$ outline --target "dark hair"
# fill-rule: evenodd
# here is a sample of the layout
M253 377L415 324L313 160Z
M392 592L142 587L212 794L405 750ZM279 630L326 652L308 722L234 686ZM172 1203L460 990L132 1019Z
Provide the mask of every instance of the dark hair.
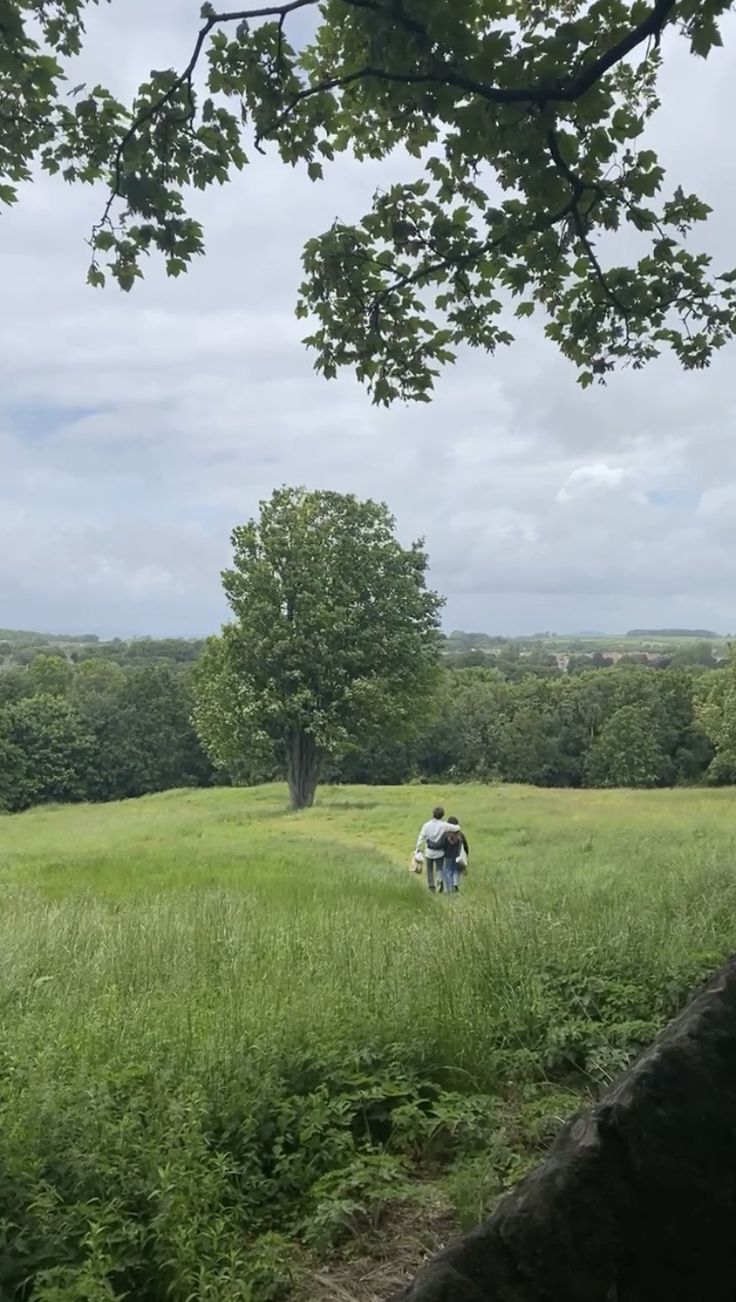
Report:
M444 816L444 808L439 805L434 808L433 813L433 817L436 819L442 819Z
M456 826L459 826L459 820L453 816L448 816L447 822Z

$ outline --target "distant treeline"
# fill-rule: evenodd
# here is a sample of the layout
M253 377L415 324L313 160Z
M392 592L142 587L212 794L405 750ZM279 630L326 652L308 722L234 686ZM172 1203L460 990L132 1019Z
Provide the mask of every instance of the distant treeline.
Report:
M329 762L327 780L381 784L415 781L502 781L566 787L663 786L684 783L730 783L736 781L736 664L707 669L698 663L661 669L619 663L616 668L583 668L566 674L513 651L490 667L445 668L435 698L428 700L413 742L373 747ZM0 673L0 810L17 811L38 803L121 799L176 787L271 780L281 774L252 767L246 753L236 773L216 773L201 746L191 721L194 701L193 665L202 643L142 640L117 644L86 644L83 655L37 653L28 664L7 665Z
M544 676L610 666L613 662L641 663L649 653L648 664L661 668L697 665L714 669L725 659L726 641L708 630L667 629L633 630L621 637L583 634L565 638L549 633L539 633L525 638L454 630L444 638L443 657L450 668L496 666L511 682L528 673ZM30 665L39 655L52 655L78 665L89 659L106 660L127 668L162 664L193 665L200 658L206 641L202 639L140 637L128 640L117 638L105 642L95 634L65 635L0 629L0 670ZM652 662L651 651L659 651L658 659ZM569 663L559 663L564 656L573 657Z
M30 664L40 655L50 655L77 665L89 659L105 660L122 666L140 666L167 663L191 665L199 659L205 643L203 639L163 638L138 638L130 640L115 639L104 642L94 635L66 636L0 630L0 667L11 668Z
M190 670L171 662L124 667L112 660L88 658L77 664L62 656L38 655L27 668L17 667L0 671L0 809L16 811L38 803L113 800L176 787L209 785L216 777L191 724L192 699Z
M736 780L736 673L731 665L720 670L666 669L658 672L639 666L593 670L572 675L540 677L530 673L513 682L494 669L472 668L446 671L437 699L428 706L428 718L420 735L412 745L355 757L341 766L341 776L353 781L404 782L413 778L500 781L562 787L669 786L681 783L729 783Z
M499 639L483 641L471 640L471 635L452 635L445 642L444 659L447 666L455 668L492 667L497 669L507 681L516 681L525 676L554 677L616 666L620 668L642 664L657 669L694 667L714 670L725 663L727 648L722 644L715 645L710 640L694 638L672 639L670 643L631 637L628 644L624 638L607 646L573 639L552 649L550 644L541 639Z
M32 631L5 629L0 628L0 654L4 644L9 647L49 647L58 644L67 644L96 643L100 640L97 634L82 634L74 635L41 633Z
M690 638L715 640L719 635L711 630L674 628L666 629L632 629L625 635L630 638L649 638L653 639L660 638L671 639Z

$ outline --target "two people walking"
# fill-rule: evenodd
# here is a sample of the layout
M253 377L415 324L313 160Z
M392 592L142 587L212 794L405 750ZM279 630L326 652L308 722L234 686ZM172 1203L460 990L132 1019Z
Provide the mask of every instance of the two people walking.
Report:
M468 843L456 817L446 817L443 806L436 806L432 818L423 824L418 836L414 858L414 862L420 872L422 864L426 865L428 889L434 893L438 888L448 894L458 892L461 874L467 869L469 850Z

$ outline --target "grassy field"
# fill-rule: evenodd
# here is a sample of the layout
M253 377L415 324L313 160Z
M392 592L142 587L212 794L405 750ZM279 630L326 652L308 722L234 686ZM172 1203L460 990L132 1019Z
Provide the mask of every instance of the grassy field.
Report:
M545 646L551 649L564 650L572 645L583 647L589 651L621 650L633 654L640 652L659 652L671 654L703 641L710 643L715 653L726 656L729 648L730 636L717 635L713 637L673 636L664 635L644 637L633 637L627 634L601 634L597 636L552 636L544 639Z
M380 1299L449 1231L474 1223L543 1151L563 1118L608 1082L683 1004L694 988L736 945L736 792L575 793L506 788L325 789L314 811L287 814L282 788L168 794L121 805L40 810L0 821L0 1298L37 1302L100 1302L132 1296L145 1302L263 1302L286 1297ZM434 898L406 868L418 828L438 795L460 817L471 841L471 869L459 898Z

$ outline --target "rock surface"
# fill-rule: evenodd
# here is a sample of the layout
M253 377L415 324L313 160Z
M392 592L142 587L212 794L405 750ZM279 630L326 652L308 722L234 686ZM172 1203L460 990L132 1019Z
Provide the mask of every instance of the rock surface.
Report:
M591 1111L566 1125L545 1163L506 1198L485 1225L463 1237L432 1261L394 1302L736 1302L736 960L732 961Z

